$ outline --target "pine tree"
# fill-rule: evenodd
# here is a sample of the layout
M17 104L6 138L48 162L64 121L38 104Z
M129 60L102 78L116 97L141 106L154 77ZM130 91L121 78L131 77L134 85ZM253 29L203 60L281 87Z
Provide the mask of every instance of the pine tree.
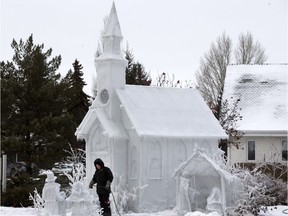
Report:
M127 48L125 52L125 57L128 62L128 64L126 68L126 84L141 85L151 86L150 85L152 80L151 79L149 75L145 70L143 65L142 64L138 62L134 62L134 56L132 52L132 51Z
M68 85L66 91L68 97L66 102L67 112L72 114L74 116L76 125L77 124L78 126L87 112L89 107L89 97L88 95L84 93L83 88L86 84L84 81L83 76L83 71L82 73L83 66L79 63L80 62L76 59L72 65L73 65L73 71L71 70L70 69L68 73L64 79L65 81Z
M12 62L1 62L1 91L2 95L1 104L2 109L1 112L1 136L2 150L7 154L10 160L17 154L19 160L25 161L27 165L27 171L32 175L32 162L42 166L50 166L62 157L63 153L63 149L67 144L67 140L63 135L71 121L62 115L64 108L63 93L64 87L60 82L60 74L56 72L60 65L61 61L61 55L51 58L52 49L44 50L44 44L38 45L34 45L33 40L33 34L25 42L21 39L18 44L14 39L11 45L14 52Z
M76 129L79 125L87 112L89 107L89 97L88 95L84 93L83 88L86 84L84 81L83 76L83 71L82 73L83 66L79 63L80 62L76 59L72 65L73 65L73 71L69 70L62 82L65 86L65 98L66 96L65 102L66 114L64 115L69 115L72 119L73 123L72 128L73 132L69 137L69 143L73 145L73 147L76 142L76 138L74 134L76 130Z

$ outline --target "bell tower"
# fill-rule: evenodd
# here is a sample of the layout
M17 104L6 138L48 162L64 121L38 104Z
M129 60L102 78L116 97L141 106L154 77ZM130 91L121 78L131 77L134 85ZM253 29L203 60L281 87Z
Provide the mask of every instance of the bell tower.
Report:
M104 28L103 43L103 53L98 57L95 60L97 75L97 96L93 104L93 106L96 102L98 108L103 108L107 114L110 120L116 121L120 119L120 102L116 94L116 89L123 89L125 86L125 69L127 65L127 60L123 56L121 47L121 43L123 38L121 31L115 6L114 1L109 16Z

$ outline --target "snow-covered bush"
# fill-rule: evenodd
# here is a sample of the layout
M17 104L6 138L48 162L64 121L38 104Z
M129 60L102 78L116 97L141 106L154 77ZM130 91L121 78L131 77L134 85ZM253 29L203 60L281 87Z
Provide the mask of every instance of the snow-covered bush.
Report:
M41 196L38 192L36 188L33 193L33 196L30 192L29 196L29 200L32 200L33 201L33 205L35 209L36 213L37 216L41 216L41 212L44 207L44 201Z
M128 211L128 209L130 210L131 206L135 206L137 205L136 201L141 199L143 192L143 191L146 186L141 187L133 188L131 192L128 191L128 186L124 177L123 178L123 175L119 176L115 176L115 178L114 182L116 182L116 184L113 189L112 195L113 201L114 201L112 205L116 212L123 213Z
M85 211L85 215L88 216L101 216L103 211L100 209L98 201L95 199L93 199L87 206L86 210Z
M73 183L80 181L80 182L84 182L84 178L86 173L85 170L85 151L81 149L73 149L71 145L69 143L69 152L68 150L64 150L68 155L63 162L56 163L55 167L51 170L59 174L58 177L58 181L61 185L62 189L63 189L69 194L70 194Z
M275 204L276 199L269 193L269 189L267 186L270 181L267 175L257 168L256 168L251 171L247 169L243 171L238 173L238 177L242 180L243 191L242 192L241 199L237 201L234 207L234 210L242 215L249 213L251 213L254 215L258 215L260 211L267 212L267 206Z
M63 174L67 177L70 183L68 183L72 186L73 183L78 182L84 182L85 172L85 168L84 164L80 163L77 163L76 165L75 163L71 171L71 172L66 171L65 170Z

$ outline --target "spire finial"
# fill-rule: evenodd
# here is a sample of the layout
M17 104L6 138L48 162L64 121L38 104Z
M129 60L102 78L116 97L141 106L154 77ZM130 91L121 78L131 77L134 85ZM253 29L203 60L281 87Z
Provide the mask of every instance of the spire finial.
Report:
M109 16L109 18L108 18L105 30L104 37L107 36L112 36L121 37L122 39L122 35L119 22L115 5L115 4L114 0L113 2Z

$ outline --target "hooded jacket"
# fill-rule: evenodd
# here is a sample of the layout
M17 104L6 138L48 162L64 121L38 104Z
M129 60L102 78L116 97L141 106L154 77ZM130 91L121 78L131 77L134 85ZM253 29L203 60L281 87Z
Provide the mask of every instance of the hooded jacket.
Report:
M105 189L105 186L107 183L108 180L111 184L113 180L113 175L110 169L109 168L104 166L104 162L99 158L97 158L94 162L94 163L96 170L95 172L92 180L97 184L97 193L100 194L108 194L111 192ZM98 169L97 169L96 164L97 164L102 168Z

